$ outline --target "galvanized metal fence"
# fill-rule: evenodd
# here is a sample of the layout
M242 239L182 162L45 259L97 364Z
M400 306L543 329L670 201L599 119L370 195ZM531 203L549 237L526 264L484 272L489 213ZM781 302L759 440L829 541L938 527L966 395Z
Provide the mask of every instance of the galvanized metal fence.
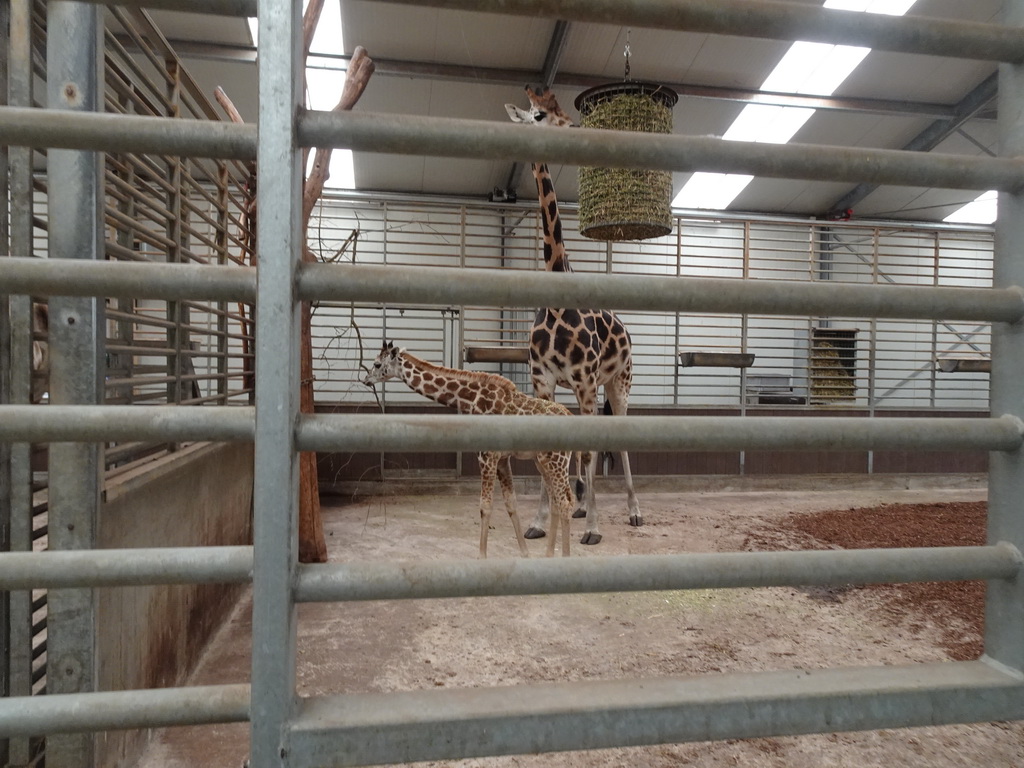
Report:
M586 3L508 0L503 12L755 36L772 34L923 53L1000 59L1001 158L991 159L723 142L701 138L526 130L445 119L301 112L297 5L287 0L261 0L259 145L252 127L98 114L98 87L88 79L97 59L98 10L62 1L49 5L51 50L62 51L50 81L79 83L84 97L71 104L52 91L50 109L7 107L0 112L0 143L48 147L49 189L69 221L50 232L51 257L72 257L60 269L21 258L0 259L0 283L12 296L49 295L59 331L51 330L51 406L0 405L0 440L58 442L67 480L52 490L51 554L13 552L0 555L0 585L7 589L50 588L61 594L60 631L53 627L50 652L82 691L0 701L0 734L8 737L53 734L52 766L88 765L89 732L107 729L250 720L253 768L364 764L655 743L1022 718L1024 709L1024 581L1020 578L1024 522L1017 509L1024 492L1021 383L1024 379L1024 164L1024 125L1016 122L1024 95L1024 2L1008 2L1004 27L842 14L812 8L744 2L590 0ZM1002 191L991 288L587 274L553 275L525 272L514 282L497 270L300 264L298 146L348 146L359 150L753 173ZM988 544L971 548L767 553L417 564L353 563L299 566L296 561L297 451L535 449L539 447L670 450L829 447L991 450ZM570 435L538 420L494 417L299 416L298 300L442 306L600 306L627 311L850 317L992 324L991 415L983 419L728 419L608 417L599 424L583 418ZM972 662L547 685L297 698L295 684L296 607L298 602L952 579L988 579L984 657ZM253 549L91 551L79 537L93 522L79 517L75 502L96 493L95 441L152 439L255 440L255 541ZM178 264L111 264L98 261L99 181L90 157L116 143L124 151L258 160L261 192L274 189L274 201L259 208L259 284L251 270ZM253 301L258 304L255 406L191 408L103 405L71 365L90 358L97 299L108 294L165 300ZM88 690L90 590L94 585L246 581L254 588L252 682L247 685L94 693ZM158 0L161 7L250 15L257 9L252 0ZM472 10L495 8L478 0L434 0L433 4Z

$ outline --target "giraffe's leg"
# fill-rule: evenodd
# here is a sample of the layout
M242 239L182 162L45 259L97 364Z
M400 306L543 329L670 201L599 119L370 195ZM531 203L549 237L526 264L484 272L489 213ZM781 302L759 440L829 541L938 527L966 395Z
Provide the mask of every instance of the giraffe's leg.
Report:
M630 376L625 376L619 379L609 382L605 387L605 394L609 401L613 415L626 415L628 407L628 398L631 386ZM630 526L643 526L643 520L633 483L628 453L623 450L620 455L628 499L629 521Z
M563 556L569 556L570 540L570 521L573 495L569 480L570 453L544 453L538 455L537 464L552 501L552 521L546 551L548 557L554 556L557 538L561 535Z
M480 512L480 541L479 558L486 558L489 525L492 510L494 485L500 454L492 452L482 452L478 457L480 465L481 479Z
M549 515L550 505L548 493L546 486L542 481L541 487L540 500L538 510L534 520L525 532L524 537L530 539L543 538L546 534L549 522Z
M529 539L544 538L549 525L551 503L549 497L546 483L542 482L541 486L540 499L537 513L533 521L524 533L525 538ZM532 384L535 396L542 399L554 401L555 384L553 379L538 368L535 368L532 377Z
M598 527L598 515L594 487L595 473L599 452L595 451L581 453L584 469L581 473L583 477L583 493L579 505L572 516L576 518L586 517L586 527L580 542L585 545L596 545L603 539ZM591 416L596 413L597 386L595 380L590 380L586 385L582 385L574 390L579 404L581 415Z
M517 511L516 499L509 455L502 455L497 464L497 475L503 495L505 506L511 520L518 546L523 557L529 556Z

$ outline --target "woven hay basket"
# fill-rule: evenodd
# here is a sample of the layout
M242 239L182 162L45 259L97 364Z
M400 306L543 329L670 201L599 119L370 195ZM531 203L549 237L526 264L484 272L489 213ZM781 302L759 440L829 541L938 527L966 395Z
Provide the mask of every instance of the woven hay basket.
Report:
M592 239L609 241L642 240L666 235L672 231L671 207L672 191L671 171L587 167L581 167L579 171L579 209L581 234ZM672 130L672 109L678 97L674 91L658 84L639 81L628 81L593 87L579 95L575 101L583 127L592 128L669 134Z

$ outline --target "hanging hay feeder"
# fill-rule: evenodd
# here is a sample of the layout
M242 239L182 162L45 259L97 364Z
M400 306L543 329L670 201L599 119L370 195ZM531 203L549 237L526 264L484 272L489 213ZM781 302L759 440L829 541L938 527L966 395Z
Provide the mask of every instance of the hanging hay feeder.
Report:
M581 167L579 173L579 209L581 234L592 239L611 241L642 240L666 235L672 231L671 213L672 183L671 172L666 171L591 167ZM672 131L672 108L679 97L672 89L653 83L638 81L628 81L594 87L580 94L575 101L583 127L592 128L668 134Z

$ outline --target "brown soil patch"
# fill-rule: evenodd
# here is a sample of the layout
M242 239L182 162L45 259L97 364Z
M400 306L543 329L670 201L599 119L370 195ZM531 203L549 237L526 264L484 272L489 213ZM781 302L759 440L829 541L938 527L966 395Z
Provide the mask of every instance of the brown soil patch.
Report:
M986 539L987 502L976 501L920 504L883 504L874 507L831 510L807 514L792 514L780 520L777 528L753 533L745 543L752 549L778 549L780 544L788 543L787 549L832 548L849 549L923 547L982 546ZM953 660L976 660L983 651L982 639L985 585L982 581L961 582L930 582L895 585L868 585L855 588L881 591L887 599L876 609L889 623L904 622L909 615L926 614L941 628L941 643ZM816 588L820 599L839 600L843 589Z

